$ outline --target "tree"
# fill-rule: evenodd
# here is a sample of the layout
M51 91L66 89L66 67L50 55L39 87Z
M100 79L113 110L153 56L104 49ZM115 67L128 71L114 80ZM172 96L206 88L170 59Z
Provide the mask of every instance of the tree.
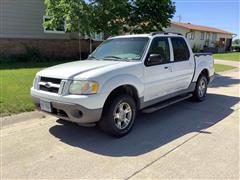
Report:
M102 32L106 33L110 35L117 34L121 31L122 28L125 23L124 18L129 16L130 8L130 4L129 6L128 0L91 0L87 1L81 0L45 0L46 10L46 14L51 20L43 24L45 27L49 27L53 28L59 26L65 19L66 27L67 32L79 32L85 35L89 35L96 32L98 33Z
M236 39L233 41L233 45L240 45L240 39Z
M54 28L59 26L64 21L65 21L66 29L67 32L79 32L83 34L87 34L89 35L92 31L93 33L93 28L89 25L89 21L88 18L90 17L91 11L91 7L83 0L45 0L46 10L46 15L51 19L43 24L46 27Z
M168 27L169 23L170 25L170 20L173 16L175 12L175 4L170 0L150 0L152 1L146 0L132 0L131 3L132 10L131 11L130 22L129 20L130 27L130 31L136 33L144 33L156 31L161 31L164 27Z
M172 17L175 12L175 7L174 3L170 0L101 0L45 0L46 8L46 15L49 16L50 20L44 24L45 27L49 27L53 28L59 26L64 20L66 23L66 30L69 32L79 32L83 34L88 35L95 32L99 33L102 32L109 35L115 35L123 32L138 33L142 32L161 31L163 28L168 26Z
M98 33L103 32L106 34L113 35L120 34L118 33L124 31L124 26L127 22L131 8L129 3L128 0L92 0L90 1L90 5L92 10L90 24L91 22L91 27L93 27L94 31Z

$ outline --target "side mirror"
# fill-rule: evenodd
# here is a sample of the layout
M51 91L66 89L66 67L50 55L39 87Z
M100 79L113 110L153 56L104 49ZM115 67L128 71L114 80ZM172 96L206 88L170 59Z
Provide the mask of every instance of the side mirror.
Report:
M154 65L161 64L163 61L162 56L159 54L150 54L148 60L147 61L147 65Z

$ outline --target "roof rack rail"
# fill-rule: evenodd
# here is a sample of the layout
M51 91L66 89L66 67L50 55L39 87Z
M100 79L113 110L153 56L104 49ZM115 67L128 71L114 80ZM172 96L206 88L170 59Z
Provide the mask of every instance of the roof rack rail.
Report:
M166 33L162 31L160 32L154 32L150 33L151 36L158 35L156 34L161 34Z
M149 35L154 36L160 34L166 34L164 35L174 34L184 36L180 33L174 32L167 32L161 31L163 32L153 32Z

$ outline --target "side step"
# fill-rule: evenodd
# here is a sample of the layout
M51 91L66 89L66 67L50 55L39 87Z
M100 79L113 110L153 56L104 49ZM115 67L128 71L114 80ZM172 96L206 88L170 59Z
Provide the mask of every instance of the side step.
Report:
M164 108L179 102L189 98L193 96L192 94L189 94L185 96L181 96L170 99L165 101L161 103L159 103L148 108L142 110L143 113L151 113Z

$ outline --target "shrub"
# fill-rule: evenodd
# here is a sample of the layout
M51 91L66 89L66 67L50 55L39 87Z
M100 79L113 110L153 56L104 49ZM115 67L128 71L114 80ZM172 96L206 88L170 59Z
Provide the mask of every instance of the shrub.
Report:
M25 52L21 54L16 54L8 55L3 53L1 54L0 52L0 64L20 63L28 63L33 62L31 63L48 62L55 62L60 61L77 60L77 58L76 57L72 58L70 57L64 58L66 57L47 56L43 56L39 50L39 49L32 47L25 46ZM85 54L84 58L86 56Z
M195 45L193 46L192 50L194 53L198 53L202 51L201 50L200 45L193 44Z

